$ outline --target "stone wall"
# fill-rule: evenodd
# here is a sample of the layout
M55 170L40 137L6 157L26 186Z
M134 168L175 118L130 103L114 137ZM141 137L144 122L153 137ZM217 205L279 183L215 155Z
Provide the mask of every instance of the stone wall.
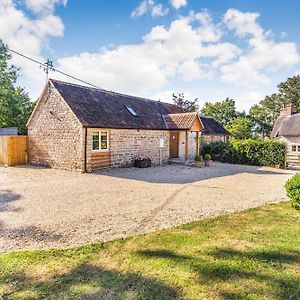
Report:
M111 165L113 167L128 166L132 166L135 157L139 155L146 155L152 160L152 164L157 165L167 163L169 158L169 139L170 135L169 131L151 130L120 129L108 129L109 133L109 150ZM87 168L91 170L92 144L92 130L101 130L101 128L97 129L88 128L87 149ZM163 148L160 147L160 141L163 140Z
M56 90L50 84L43 94L39 104L29 124L28 131L29 147L29 162L32 164L64 169L84 169L84 134L82 126L68 106Z

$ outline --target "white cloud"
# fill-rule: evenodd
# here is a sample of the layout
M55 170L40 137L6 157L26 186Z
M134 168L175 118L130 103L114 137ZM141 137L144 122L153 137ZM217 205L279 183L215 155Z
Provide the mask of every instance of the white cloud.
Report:
M53 13L56 5L60 5L61 4L65 6L66 6L67 2L67 0L23 0L23 1L29 9L35 13L40 14L46 14Z
M157 4L152 7L151 15L154 17L164 16L168 14L169 10L168 8L164 8L162 4Z
M164 8L162 4L160 3L158 3L156 4L155 0L142 0L139 5L139 6L134 9L131 13L131 17L134 18L138 18L148 13L149 12L152 16L153 17L166 16L164 15L168 14L169 10L168 8Z
M247 110L252 106L255 104L256 104L264 98L264 96L261 92L257 91L251 91L239 97L236 102L237 106L237 109L240 110L246 109Z
M237 36L241 38L245 38L248 43L248 49L239 58L236 62L221 67L222 76L221 77L224 81L237 84L254 85L266 84L270 82L270 80L267 74L284 68L292 67L300 61L300 57L295 44L286 42L277 42L271 38L271 31L266 31L257 23L258 13L244 13L234 9L229 9L225 14L223 20L229 29L234 31Z
M102 48L99 52L93 53L84 53L80 55L58 59L59 67L65 71L93 82L109 89L118 90L127 93L132 93L147 94L156 90L160 89L170 80L175 78L190 81L198 79L211 79L213 76L213 71L209 64L201 62L202 57L216 60L216 64L221 65L228 62L237 55L237 47L228 43L219 45L214 43L221 39L222 34L205 12L204 13L192 14L187 17L180 17L171 23L169 27L161 26L154 27L148 34L143 37L143 42L139 44L127 45L121 45L110 48ZM224 57L223 53L224 49L228 52ZM209 47L205 43L213 43ZM202 32L206 32L205 36Z
M164 90L160 91L151 97L155 100L158 100L163 102L172 103L173 103L173 93L177 94L183 92L181 91L175 91L167 90ZM192 100L199 98L199 97L194 94L187 91L184 92L185 99Z
M283 30L280 34L280 37L284 39L285 38L288 36L288 33L284 31Z
M12 0L5 0L0 2L0 38L12 49L38 60L45 61L40 51L47 46L48 37L59 37L63 36L64 26L60 18L51 14L42 15L35 19L31 19L24 14L24 12L17 8ZM26 76L33 84L44 82L44 74L30 62L16 55L12 55L12 63L21 68L23 76Z
M187 0L171 0L171 2L172 6L176 9L178 9L182 7L187 5Z

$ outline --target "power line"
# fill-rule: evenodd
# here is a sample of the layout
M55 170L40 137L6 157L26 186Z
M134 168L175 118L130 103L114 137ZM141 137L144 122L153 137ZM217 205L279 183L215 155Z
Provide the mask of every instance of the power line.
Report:
M45 72L46 70L47 79L49 70L51 70L61 74L68 77L72 79L83 83L98 89L102 89L102 88L88 82L84 80L78 78L74 76L68 74L53 67L52 63L53 62L49 60L48 59L46 63L43 63L35 59L29 57L21 53L16 51L9 48L7 48L9 51L20 56L33 62L40 65L41 69L42 67Z

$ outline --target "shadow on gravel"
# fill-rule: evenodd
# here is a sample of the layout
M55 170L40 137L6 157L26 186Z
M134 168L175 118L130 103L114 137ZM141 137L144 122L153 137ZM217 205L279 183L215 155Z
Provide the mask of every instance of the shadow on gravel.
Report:
M0 212L7 211L5 210L9 210L9 204L12 202L19 200L21 197L21 195L14 193L10 190L0 190Z
M168 165L146 168L114 168L94 171L93 174L96 175L108 176L118 178L155 183L183 184L197 182L204 180L244 173L262 175L278 175L289 174L283 170L267 170L260 167L241 165L224 164L220 163L215 163L210 167L206 167L198 168L180 165Z
M16 228L7 227L2 223L4 222L0 222L0 236L4 238L4 239L21 241L24 242L34 242L51 241L55 241L62 240L63 236L62 235L51 232L52 231L42 229L36 226L27 226Z
M96 266L86 263L82 263L81 265L61 275L52 276L48 281L44 279L40 281L35 278L27 276L28 272L9 274L5 276L0 276L0 282L6 283L12 285L11 290L1 295L3 299L10 299L14 297L14 293L31 295L30 299L122 299L177 299L181 298L179 292L175 289L157 280L144 277L139 273L123 273L113 270L106 269L100 266Z

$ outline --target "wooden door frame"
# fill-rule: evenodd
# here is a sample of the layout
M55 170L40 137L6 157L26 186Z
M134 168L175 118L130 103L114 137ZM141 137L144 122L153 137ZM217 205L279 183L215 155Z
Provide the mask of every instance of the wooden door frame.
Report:
M169 152L169 157L172 158L179 158L179 143L180 135L180 131L170 131L170 137ZM175 133L177 134L177 156L171 156L171 145L172 141L171 138L172 134L176 134Z

